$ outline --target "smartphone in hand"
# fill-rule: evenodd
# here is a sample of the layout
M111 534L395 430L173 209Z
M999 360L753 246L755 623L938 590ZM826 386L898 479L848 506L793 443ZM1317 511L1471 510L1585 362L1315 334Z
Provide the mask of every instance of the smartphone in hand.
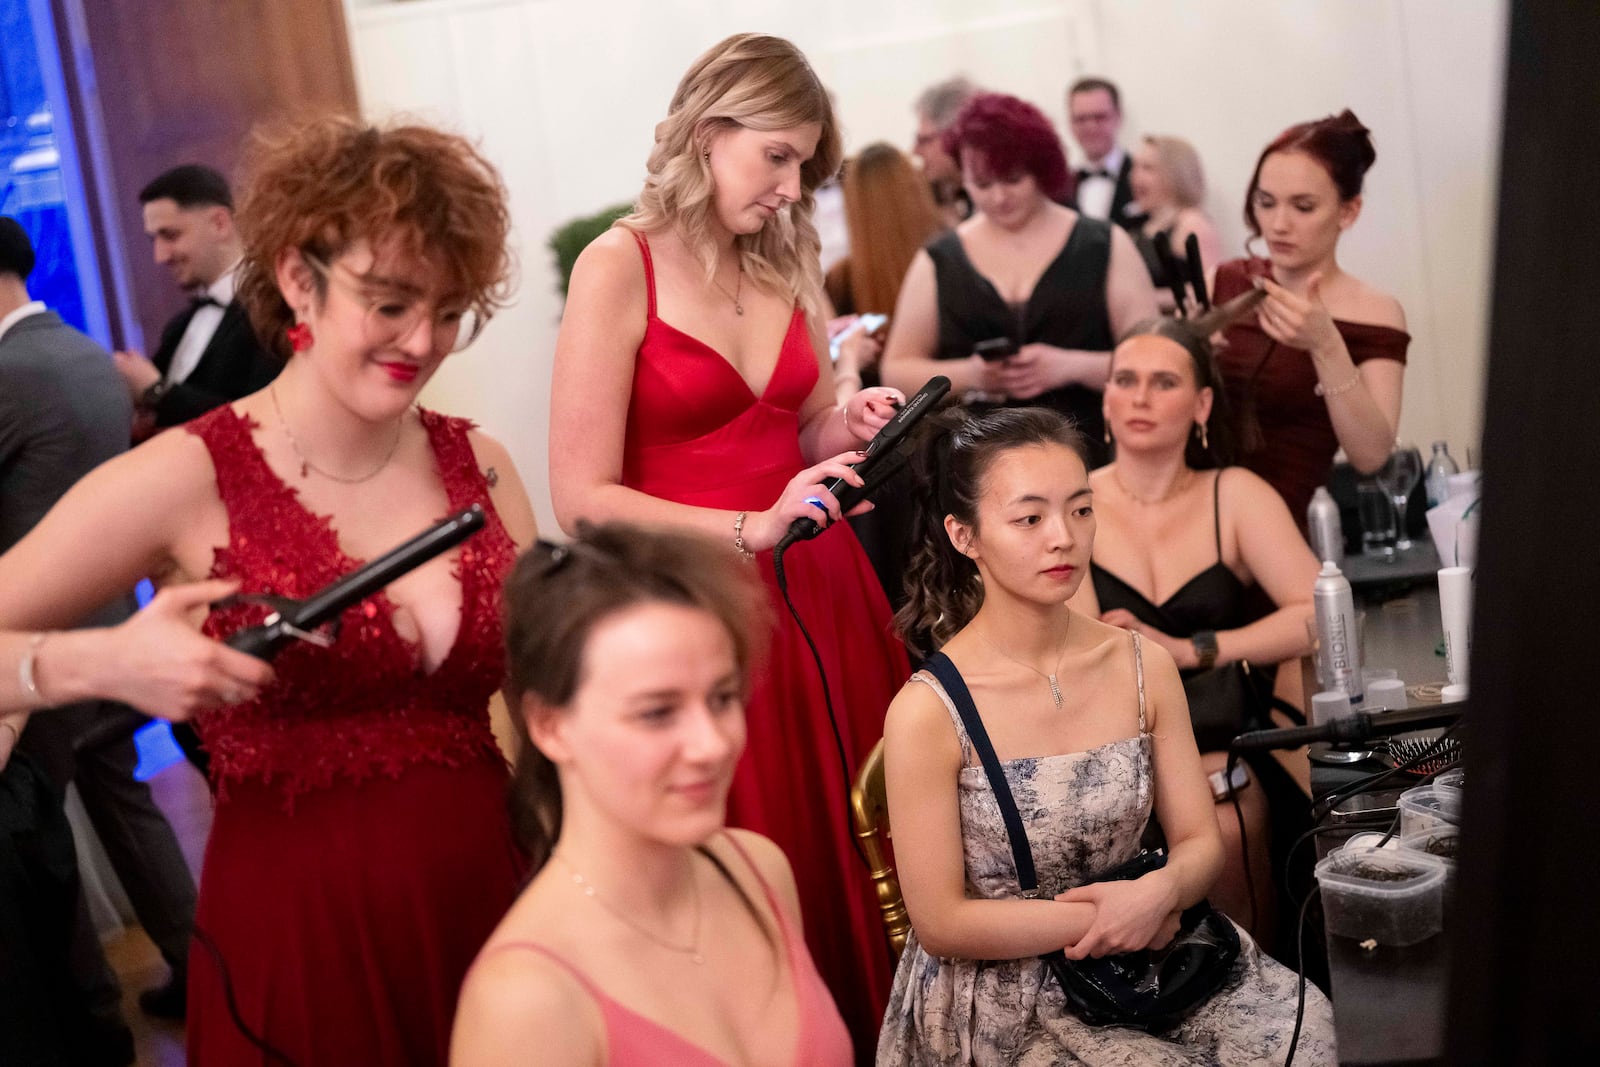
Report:
M882 331L888 322L888 315L876 313L860 314L847 326L831 337L829 344L831 357L834 362L838 361L844 341L858 332L872 336Z
M974 347L974 352L986 361L1002 361L1017 354L1018 348L1015 342L1008 337L997 337L978 342Z

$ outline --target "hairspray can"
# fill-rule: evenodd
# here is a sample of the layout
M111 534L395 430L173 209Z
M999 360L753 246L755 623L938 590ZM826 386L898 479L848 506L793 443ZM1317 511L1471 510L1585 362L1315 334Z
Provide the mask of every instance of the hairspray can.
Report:
M1352 704L1360 703L1363 695L1356 616L1351 587L1335 562L1325 561L1315 584L1313 598L1315 623L1318 637L1317 660L1319 679L1324 689L1342 691L1348 695Z
M1326 487L1318 486L1307 510L1307 526L1310 543L1318 560L1342 563L1344 556L1344 541L1339 508Z

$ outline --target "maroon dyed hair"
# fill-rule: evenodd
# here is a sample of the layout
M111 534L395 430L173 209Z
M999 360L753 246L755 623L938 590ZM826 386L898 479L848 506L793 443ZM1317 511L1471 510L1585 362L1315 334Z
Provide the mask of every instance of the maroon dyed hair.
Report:
M1254 235L1261 236L1253 211L1254 196L1258 188L1261 168L1267 158L1274 153L1296 151L1303 152L1321 163L1332 179L1342 200L1347 202L1361 194L1364 175L1375 161L1376 154L1369 131L1348 108L1337 115L1295 125L1284 131L1265 148L1258 160L1247 190L1244 213L1247 226Z
M1054 200L1060 200L1068 191L1069 173L1062 144L1052 124L1038 108L1014 96L996 93L983 93L974 97L965 104L941 137L944 150L959 163L963 150L981 151L992 175L1003 178L1026 172L1033 177L1044 195Z

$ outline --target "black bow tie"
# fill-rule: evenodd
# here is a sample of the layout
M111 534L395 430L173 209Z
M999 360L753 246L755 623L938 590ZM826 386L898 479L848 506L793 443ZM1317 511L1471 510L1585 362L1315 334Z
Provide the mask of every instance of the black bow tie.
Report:
M203 293L191 298L191 307L195 311L208 306L220 308L224 306L214 297L208 293Z
M1080 180L1091 177L1098 177L1111 178L1110 172L1104 168L1082 168L1075 171L1076 175Z

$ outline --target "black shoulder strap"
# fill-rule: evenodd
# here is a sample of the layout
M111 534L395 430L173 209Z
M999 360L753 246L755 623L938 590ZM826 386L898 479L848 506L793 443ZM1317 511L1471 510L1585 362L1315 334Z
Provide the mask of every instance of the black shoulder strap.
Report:
M1031 849L1014 799L981 719L964 680L951 660L940 651L930 657L922 666L938 679L959 714L972 746L977 753L995 796L1005 825L1014 860L1019 885L1025 896L1035 896L1038 884Z
M1220 564L1223 560L1222 546L1220 532L1220 479L1222 475L1222 469L1218 469L1214 475L1213 494L1214 535L1216 544L1217 560Z

